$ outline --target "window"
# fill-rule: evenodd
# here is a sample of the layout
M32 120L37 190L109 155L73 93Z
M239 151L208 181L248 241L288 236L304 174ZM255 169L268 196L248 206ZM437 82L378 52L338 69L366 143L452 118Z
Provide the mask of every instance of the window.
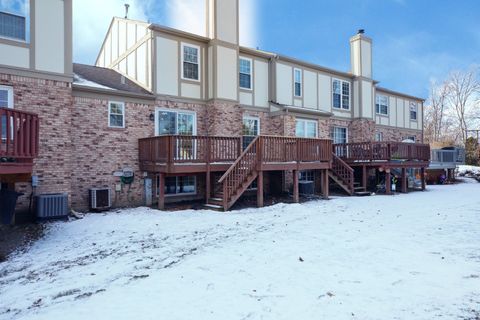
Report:
M295 97L301 97L302 95L302 70L298 69L294 69L294 93Z
M340 144L347 143L347 128L343 127L333 127L331 131L331 137L332 139L334 144Z
M239 74L239 78L240 88L252 90L252 60L250 59L244 58L240 58Z
M257 117L248 116L244 116L243 119L242 132L243 130L243 149L246 149L251 142L255 139L255 137L259 135L260 131L260 119Z
M350 83L345 81L337 80L333 80L333 89L332 87L333 95L333 106L334 108L343 109L347 110L350 109Z
M408 136L403 140L409 140L415 142L416 142L416 137L414 136Z
M109 127L114 128L124 128L125 126L125 107L124 103L120 102L109 102Z
M375 141L379 142L383 141L383 133L381 132L376 132L375 135Z
M314 171L312 170L308 170L304 171L300 171L299 174L299 181L314 181L315 177Z
M0 108L13 108L13 89L10 87L4 86L0 86ZM7 135L7 118L6 116L2 116L0 120L1 122L1 137L0 137L2 141L6 141ZM11 119L11 127L12 129L11 134L13 140L13 119Z
M197 46L182 44L182 49L183 53L182 60L182 77L183 79L199 81L200 77L199 63L200 59L200 48Z
M417 119L417 104L413 102L411 102L410 105L410 120L416 121Z
M155 130L157 135L196 135L196 114L193 112L185 111L167 110L157 109L156 119L156 128Z
M12 87L2 86L0 84L0 107L13 108L13 89Z
M13 0L12 3L8 5L4 5L0 4L0 37L16 40L25 41L27 40L27 20L26 16L21 15L26 13L26 8L21 7L27 7L20 3L16 3ZM17 13L10 13L5 11L9 11L13 10Z
M296 136L298 137L311 138L316 138L318 135L318 125L317 121L313 120L300 119L296 119Z
M169 177L165 178L165 195L191 195L196 194L196 176L177 176L175 177ZM156 195L159 196L160 184L160 179L157 175L156 184Z
M376 98L376 113L379 114L384 115L388 115L388 97L383 95L377 95Z

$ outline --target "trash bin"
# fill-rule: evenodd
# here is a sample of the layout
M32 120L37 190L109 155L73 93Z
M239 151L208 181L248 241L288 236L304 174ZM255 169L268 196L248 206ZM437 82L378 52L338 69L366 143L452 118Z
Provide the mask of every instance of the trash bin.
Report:
M17 200L19 196L24 195L21 193L19 193L13 190L8 190L2 189L4 190L0 190L0 218L2 224L12 224L12 219L15 213L15 209Z

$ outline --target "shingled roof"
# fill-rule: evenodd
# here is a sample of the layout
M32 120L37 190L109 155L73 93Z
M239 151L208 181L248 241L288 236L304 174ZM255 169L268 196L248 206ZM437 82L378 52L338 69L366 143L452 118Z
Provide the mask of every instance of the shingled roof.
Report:
M74 77L73 84L78 86L108 90L120 91L145 95L151 95L151 93L116 71L111 69L105 68L82 64L74 63L73 66Z

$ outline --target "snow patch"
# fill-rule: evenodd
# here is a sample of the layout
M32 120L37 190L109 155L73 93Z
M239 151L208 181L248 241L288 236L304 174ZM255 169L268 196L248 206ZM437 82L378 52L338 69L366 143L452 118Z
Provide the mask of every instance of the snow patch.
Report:
M73 83L76 85L85 86L95 88L107 89L112 90L116 90L112 88L107 86L105 86L100 84L86 79L77 74L74 74L74 78Z

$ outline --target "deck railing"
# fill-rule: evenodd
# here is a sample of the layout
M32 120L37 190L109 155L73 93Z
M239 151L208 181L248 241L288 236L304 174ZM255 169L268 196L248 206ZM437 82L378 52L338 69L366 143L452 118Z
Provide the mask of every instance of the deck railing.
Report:
M30 161L38 155L39 135L39 120L37 115L32 113L5 108L0 108L0 158L6 158L15 162L21 162Z
M356 143L334 144L333 149L334 153L345 161L349 162L354 161L364 162L377 161L407 160L410 161L430 161L430 149L429 145L425 144L394 142L362 142L360 143Z
M169 135L146 138L139 140L139 158L140 162L160 163L164 164L185 163L203 163L234 162L242 153L242 137L192 136ZM259 136L262 156L259 160L263 163L270 163L331 161L331 154L332 144L330 139L313 139L289 137L263 136Z

